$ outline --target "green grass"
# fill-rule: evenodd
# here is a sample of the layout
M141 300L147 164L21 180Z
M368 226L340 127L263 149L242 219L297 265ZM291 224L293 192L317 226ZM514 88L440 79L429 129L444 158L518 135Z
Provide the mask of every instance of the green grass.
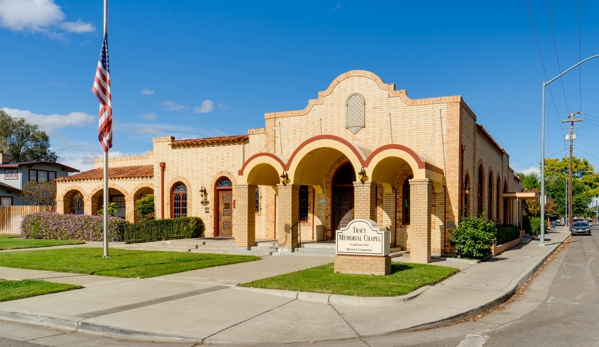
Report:
M66 291L83 288L82 286L59 283L47 282L40 280L29 280L11 281L0 279L0 302L36 296Z
M30 248L45 247L67 245L82 244L86 243L84 241L74 240L53 240L31 239L21 239L19 235L0 235L0 250L21 249L26 248Z
M0 266L17 268L41 270L84 274L133 278L146 278L210 267L260 260L260 257L239 255L168 252L144 251L113 249L109 251L110 258L102 258L103 248L67 248L65 249L58 249L0 253Z
M239 285L246 287L287 290L368 297L399 296L407 294L425 285L432 285L458 272L456 268L420 264L402 263L392 263L392 273L386 276L360 275L334 273L333 263L320 266L296 272L246 283Z

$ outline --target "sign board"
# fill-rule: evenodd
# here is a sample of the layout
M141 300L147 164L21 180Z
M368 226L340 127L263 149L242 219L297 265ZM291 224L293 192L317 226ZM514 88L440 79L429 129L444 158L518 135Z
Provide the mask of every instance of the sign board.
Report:
M373 220L365 219L355 219L348 223L346 227L336 231L336 254L383 256L389 255L390 249L390 236L389 232L380 227Z

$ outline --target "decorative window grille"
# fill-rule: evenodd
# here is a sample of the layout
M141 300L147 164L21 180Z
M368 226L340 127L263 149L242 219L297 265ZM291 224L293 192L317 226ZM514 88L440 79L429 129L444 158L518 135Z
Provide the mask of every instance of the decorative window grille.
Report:
M260 197L259 188L260 187L256 186L255 193L255 211L257 214L260 210Z
M308 222L309 202L308 186L302 185L299 190L299 212L300 216L299 220L303 222Z
M349 96L346 103L346 128L353 132L355 134L360 130L365 127L365 101L364 97L360 94L355 93Z
M410 187L409 180L413 178L414 177L410 176L404 181L402 189L403 202L402 206L403 210L403 220L402 224L405 225L409 225L410 223Z
M187 190L186 186L182 183L178 183L173 189L172 198L173 214L173 218L187 217Z
M222 177L217 184L217 187L232 187L232 182L226 177Z

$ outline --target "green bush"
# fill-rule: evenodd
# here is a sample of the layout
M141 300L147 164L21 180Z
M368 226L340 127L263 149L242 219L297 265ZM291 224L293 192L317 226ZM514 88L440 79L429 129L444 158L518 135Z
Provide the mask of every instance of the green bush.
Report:
M135 212L143 218L148 218L153 219L155 209L154 202L154 196L155 195L151 194L146 196L135 202Z
M520 236L520 231L518 227L514 225L500 225L496 227L497 231L496 236L496 243L501 244L506 243L519 238Z
M541 220L540 217L534 217L530 219L530 221L531 229L530 234L537 236L540 235L541 224Z
M496 236L496 228L493 222L487 220L483 217L464 217L460 222L457 229L451 234L450 243L460 257L476 259L481 259L486 258L491 253L491 249Z
M193 238L200 237L205 230L205 226L201 218L193 217L185 217L181 218L156 220L146 219L134 224L129 224L125 231L124 238L126 243L140 243L174 239Z
M103 241L103 216L98 216L65 214L61 214L49 212L39 212L30 214L24 217L21 226L21 234L22 238L35 239L72 240L99 241ZM108 240L112 242L117 241L123 241L123 236L125 228L129 223L122 219L114 217L109 217L108 234Z

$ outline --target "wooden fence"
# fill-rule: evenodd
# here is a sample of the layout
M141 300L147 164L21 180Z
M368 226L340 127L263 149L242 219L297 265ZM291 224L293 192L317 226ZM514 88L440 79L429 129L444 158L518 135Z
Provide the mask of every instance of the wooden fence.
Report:
M20 234L21 230L21 224L23 217L34 212L49 211L47 210L54 211L56 207L37 206L23 205L21 206L0 206L0 234Z

